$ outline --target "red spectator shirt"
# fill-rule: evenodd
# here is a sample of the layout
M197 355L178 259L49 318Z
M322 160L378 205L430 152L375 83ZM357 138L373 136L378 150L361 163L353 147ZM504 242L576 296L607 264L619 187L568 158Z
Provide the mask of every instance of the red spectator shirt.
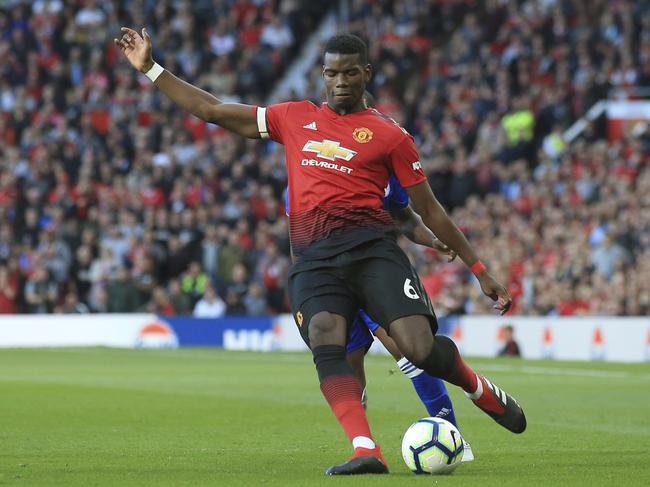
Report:
M285 146L289 193L290 235L294 252L297 256L308 259L327 258L350 249L364 242L379 238L395 232L393 221L382 205L390 173L394 174L404 188L427 181L412 137L393 120L372 108L340 116L325 104L317 106L307 100L255 108L261 138L269 138Z

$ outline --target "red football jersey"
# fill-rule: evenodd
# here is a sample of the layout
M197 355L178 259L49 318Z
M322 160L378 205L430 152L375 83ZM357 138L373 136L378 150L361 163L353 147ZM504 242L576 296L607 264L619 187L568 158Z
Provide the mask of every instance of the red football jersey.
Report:
M383 208L383 199L391 172L395 175L403 187L413 186L426 180L413 139L409 134L390 118L373 109L342 115L335 112L325 103L319 107L308 101L283 103L255 109L260 135L285 145L289 195L290 234L295 254L310 258L324 258L344 251L365 241L382 236L395 230L391 217Z

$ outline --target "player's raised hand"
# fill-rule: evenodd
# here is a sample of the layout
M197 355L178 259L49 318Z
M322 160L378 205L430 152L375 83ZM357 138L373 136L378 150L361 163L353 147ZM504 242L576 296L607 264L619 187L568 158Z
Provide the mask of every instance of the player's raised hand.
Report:
M447 255L447 262L452 262L456 258L457 254L455 251L450 248L437 238L433 236L433 239L431 247L439 252Z
M507 290L504 286L493 278L487 271L484 271L477 276L483 293L497 303L492 307L497 310L503 316L510 308L512 304L512 299Z
M151 40L144 27L141 34L134 30L126 27L121 27L122 35L120 39L114 38L114 42L121 50L127 59L135 68L144 73L148 71L153 65Z

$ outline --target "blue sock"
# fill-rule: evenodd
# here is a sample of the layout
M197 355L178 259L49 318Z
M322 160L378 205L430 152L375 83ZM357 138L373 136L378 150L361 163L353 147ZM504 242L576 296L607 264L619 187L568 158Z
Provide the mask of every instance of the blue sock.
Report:
M418 395L430 416L435 417L439 417L448 421L458 428L451 400L443 380L434 377L419 369L412 364L405 357L397 362L400 369L412 382Z

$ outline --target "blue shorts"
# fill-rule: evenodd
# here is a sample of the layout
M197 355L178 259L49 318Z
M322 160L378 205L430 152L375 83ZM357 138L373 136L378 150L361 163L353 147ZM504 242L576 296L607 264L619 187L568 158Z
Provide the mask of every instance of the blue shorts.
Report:
M379 326L377 323L372 320L364 310L360 309L353 323L347 347L347 352L350 353L361 348L369 348L374 340L373 334Z

